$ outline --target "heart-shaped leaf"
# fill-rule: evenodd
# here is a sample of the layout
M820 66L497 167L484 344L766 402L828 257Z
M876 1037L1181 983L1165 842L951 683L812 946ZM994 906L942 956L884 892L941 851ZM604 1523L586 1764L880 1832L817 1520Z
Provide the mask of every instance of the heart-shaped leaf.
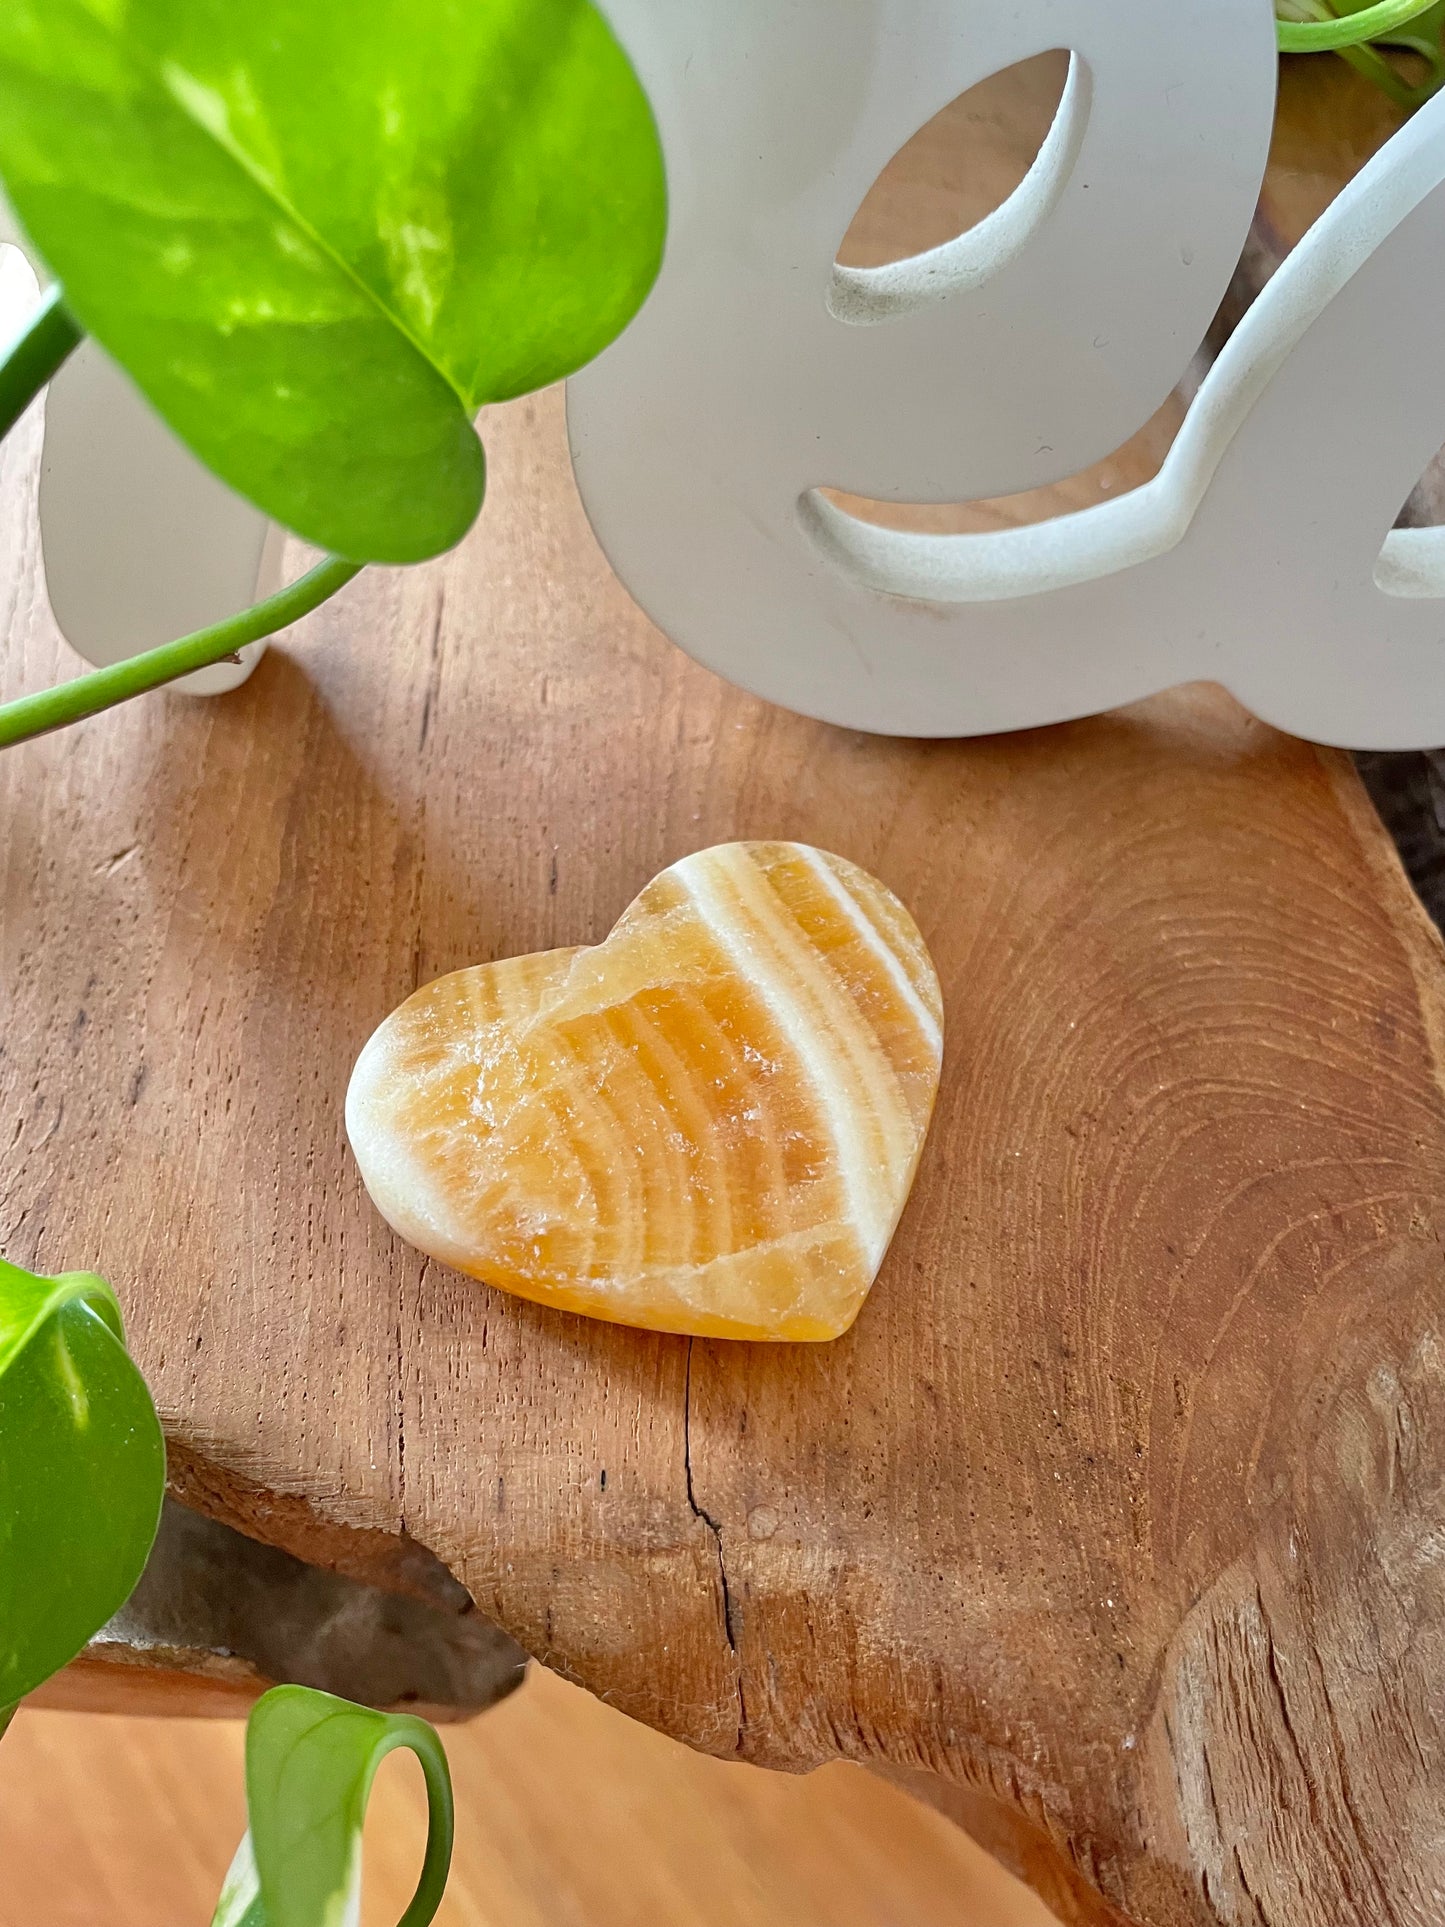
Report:
M91 1273L40 1278L0 1260L0 1706L12 1705L67 1663L125 1601L139 1579L157 1529L164 1489L165 1459L161 1430L145 1382L125 1349L119 1307L109 1285Z
M0 177L33 244L65 287L67 303L204 462L274 518L351 560L413 561L447 548L468 528L481 502L485 464L471 420L480 406L557 380L597 353L629 320L657 273L665 224L663 165L650 109L626 57L591 0L8 0L0 10Z
M449 1770L440 1739L428 1724L408 1715L386 1715L312 1689L283 1685L262 1696L251 1713L246 1741L246 1781L249 1825L223 1887L211 1927L353 1927L360 1914L363 1827L374 1772L388 1752L406 1747L419 1757L426 1778L429 1814L428 1842L417 1892L402 1927L426 1927L440 1902L450 1864L454 1816Z

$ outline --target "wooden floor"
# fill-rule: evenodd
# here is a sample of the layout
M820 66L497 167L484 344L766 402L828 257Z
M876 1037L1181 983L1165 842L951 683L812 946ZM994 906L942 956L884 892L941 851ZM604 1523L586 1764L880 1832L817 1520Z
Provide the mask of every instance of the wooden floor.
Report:
M457 1852L442 1927L1047 1927L1050 1918L1025 1890L947 1822L856 1768L837 1765L800 1780L704 1759L626 1719L536 1668L524 1690L481 1720L446 1733L460 1807ZM0 1927L204 1927L243 1824L241 1725L227 1721L164 1721L22 1710L0 1748ZM368 1826L365 1927L393 1927L409 1898L425 1826L419 1774L404 1755L381 1769Z

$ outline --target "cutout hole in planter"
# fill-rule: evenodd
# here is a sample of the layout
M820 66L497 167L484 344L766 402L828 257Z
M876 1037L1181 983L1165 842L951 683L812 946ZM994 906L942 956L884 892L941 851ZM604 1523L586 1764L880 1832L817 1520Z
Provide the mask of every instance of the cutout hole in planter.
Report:
M839 320L864 325L906 313L960 285L977 285L1023 249L1067 183L1087 123L1092 89L1087 67L1060 49L1003 69L955 99L918 130L885 167L863 199L839 247L828 303Z
M1423 473L1421 479L1407 500L1396 523L1397 528L1445 528L1445 448L1441 448Z
M1111 501L1151 480L1159 471L1173 443L1185 411L1185 400L1177 393L1171 396L1143 428L1112 454L1056 484L1001 497L958 502L919 503L865 498L824 486L814 493L863 524L910 533L943 535L987 533L1045 522L1060 515Z
M1445 598L1445 448L1427 466L1403 507L1374 571L1376 583L1386 593L1413 599Z

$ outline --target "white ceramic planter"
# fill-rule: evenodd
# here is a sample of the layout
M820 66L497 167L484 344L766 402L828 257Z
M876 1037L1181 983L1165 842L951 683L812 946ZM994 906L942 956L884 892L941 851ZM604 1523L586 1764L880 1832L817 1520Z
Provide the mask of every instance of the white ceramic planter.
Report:
M44 562L51 607L65 637L90 664L105 665L192 632L244 609L279 589L285 533L214 477L178 440L95 343L87 340L61 369L48 388L39 505ZM174 685L195 694L222 694L245 680L265 649L260 642L240 650L238 662L217 664L195 672Z
M1307 736L1358 747L1415 747L1445 742L1445 532L1388 533L1397 511L1445 437L1445 393L1421 395L1417 362L1396 345L1437 339L1445 289L1445 97L1415 117L1325 216L1260 298L1205 382L1165 469L1151 485L1089 511L1005 533L921 537L861 523L815 492L826 485L875 499L932 502L997 496L1056 480L1102 456L1142 425L1188 364L1233 270L1262 181L1277 75L1272 0L1212 0L1208 8L1123 0L962 6L926 0L702 0L684 10L613 0L611 9L660 114L673 198L667 261L659 285L628 334L571 384L569 415L576 471L591 518L616 569L661 628L705 664L771 700L848 726L917 735L966 734L1040 724L1101 710L1196 676L1221 680L1268 720ZM1006 64L1054 47L1073 51L1072 75L1054 134L1014 199L972 233L916 259L870 274L836 270L836 249L871 180L912 131L964 88Z
M1165 6L1152 0L697 0L605 0L657 109L669 170L672 223L659 285L626 335L569 385L572 456L589 515L620 577L676 643L720 673L778 703L859 728L930 736L1002 730L1094 712L1196 676L1217 679L1282 728L1355 747L1404 748L1445 742L1445 531L1389 532L1398 508L1445 437L1445 400L1418 392L1418 360L1394 347L1435 339L1445 307L1445 97L1421 112L1346 191L1267 288L1209 375L1163 472L1148 486L1089 511L1001 534L920 537L856 521L817 492L829 486L876 499L935 502L997 496L1057 480L1105 455L1141 426L1184 373L1236 265L1264 172L1278 74L1272 0ZM208 477L90 347L51 386L40 514L52 600L65 633L91 661L111 660L234 611L273 586L278 547L258 515ZM1074 56L1057 122L1026 181L996 214L948 245L881 270L839 269L835 254L856 208L888 158L950 99L1008 64L1060 47ZM229 687L248 667L205 673Z

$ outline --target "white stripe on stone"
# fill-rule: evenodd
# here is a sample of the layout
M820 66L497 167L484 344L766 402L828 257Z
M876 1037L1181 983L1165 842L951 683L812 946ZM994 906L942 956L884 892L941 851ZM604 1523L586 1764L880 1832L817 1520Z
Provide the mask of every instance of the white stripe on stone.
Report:
M894 1214L885 1178L855 1117L855 1101L840 1075L837 1054L828 1048L827 1038L783 986L764 971L762 959L733 924L731 909L711 873L715 851L705 851L678 862L673 872L691 898L700 918L746 980L756 988L813 1085L824 1121L832 1137L852 1225L869 1262L877 1270L892 1234Z
M902 963L821 854L808 846L796 845L810 869L822 880L830 894L842 909L865 945L881 964L916 1021L936 1057L941 1057L943 1041L942 1027L933 1012L922 999Z

